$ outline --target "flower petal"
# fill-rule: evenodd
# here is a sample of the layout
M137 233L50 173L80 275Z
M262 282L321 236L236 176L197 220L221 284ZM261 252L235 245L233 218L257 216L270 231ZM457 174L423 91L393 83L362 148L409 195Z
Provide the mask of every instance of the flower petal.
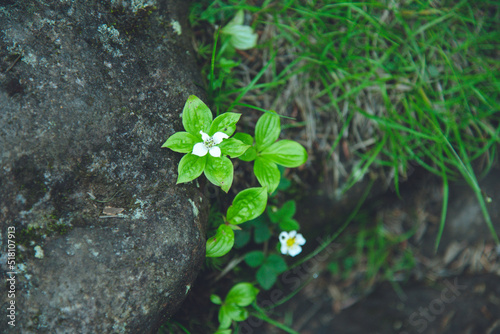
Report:
M288 235L289 238L294 238L296 236L297 232L298 231L292 230L294 231L290 231Z
M291 247L288 248L288 251L289 255L293 257L301 253L302 249L301 247L295 244Z
M200 133L202 136L202 140L205 142L210 139L210 136L202 131L200 129Z
M288 233L289 232L284 231L280 233L279 238L280 242L282 243L287 242L285 241L289 238Z
M226 134L222 132L216 132L212 137L213 140L216 145L221 143L223 139L226 139L230 137Z
M221 151L219 147L215 146L209 149L210 155L212 155L214 157L220 157L221 155Z
M288 251L288 247L287 247L286 243L282 243L281 245L281 249L280 249L282 254L285 255L287 255Z
M192 153L193 154L201 157L205 156L208 152L208 150L204 144L205 143L198 143L194 145Z
M299 245L304 245L306 242L305 238L301 235L303 234L297 234L296 237L295 242Z

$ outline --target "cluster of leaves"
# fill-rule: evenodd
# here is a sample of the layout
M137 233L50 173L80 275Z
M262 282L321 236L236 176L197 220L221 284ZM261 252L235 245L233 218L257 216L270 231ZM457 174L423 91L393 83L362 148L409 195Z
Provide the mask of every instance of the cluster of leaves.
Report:
M301 166L307 159L307 152L303 146L291 140L278 140L281 130L280 117L275 111L266 111L257 121L254 137L246 133L235 133L240 114L227 112L218 116L214 119L210 110L198 97L191 95L186 102L182 114L182 123L185 131L175 133L161 146L186 155L179 161L177 184L193 181L203 173L210 182L227 193L233 182L234 168L230 158L254 163L253 170L256 177L261 186L245 189L236 195L213 236L208 239L206 245L206 257L222 257L233 248L235 241L235 231L242 230L238 225L248 222L252 226L265 232L261 242L267 241L272 235L271 230L291 231L299 228L298 222L293 219L296 210L294 201L287 202L279 209L272 205L266 212L269 196L276 191L282 179L280 168ZM219 313L220 333L227 331L233 321L244 321L248 316L248 312L245 308L254 300L259 290L249 283L241 283L234 286L230 291L224 302L217 296L212 296L212 302L221 306ZM265 289L271 288L277 280L277 276L287 270L287 264L278 253L267 254L259 250L247 254L244 259L250 267L257 268L256 275L257 282ZM270 227L262 219L267 221L278 228Z
M218 316L219 322L220 324L219 329L215 334L221 334L232 333L228 329L231 325L232 321L243 321L247 319L249 315L249 311L245 308L250 305L255 300L259 290L249 283L239 283L232 287L228 293L224 301L217 295L213 294L210 298L213 303L217 305L221 305Z

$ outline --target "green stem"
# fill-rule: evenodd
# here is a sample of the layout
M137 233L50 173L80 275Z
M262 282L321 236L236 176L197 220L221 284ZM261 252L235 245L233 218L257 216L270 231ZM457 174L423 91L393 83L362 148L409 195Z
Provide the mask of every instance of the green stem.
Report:
M267 322L280 329L281 329L286 332L292 334L300 334L300 333L285 325L267 316L264 310L258 306L254 303L253 306L257 312L252 312L251 314L256 317Z

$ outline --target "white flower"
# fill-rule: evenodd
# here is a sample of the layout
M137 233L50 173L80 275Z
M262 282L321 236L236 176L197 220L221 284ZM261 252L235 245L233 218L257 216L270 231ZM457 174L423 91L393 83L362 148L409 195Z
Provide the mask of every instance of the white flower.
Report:
M202 131L200 131L203 141L194 145L193 149L192 154L202 157L206 155L208 152L214 157L221 157L221 152L220 148L216 146L221 143L223 139L230 138L225 133L221 132L217 132L211 137L207 134Z
M307 242L301 234L297 234L297 231L292 231L290 232L281 232L279 239L281 243L281 250L282 254L286 255L287 254L293 257L299 254L302 250L301 246Z
M233 19L223 28L222 28L221 32L227 34L231 36L230 41L234 48L241 50L245 50L253 48L257 43L258 35L254 33L252 27L243 25L244 19L244 15L243 10L239 10Z

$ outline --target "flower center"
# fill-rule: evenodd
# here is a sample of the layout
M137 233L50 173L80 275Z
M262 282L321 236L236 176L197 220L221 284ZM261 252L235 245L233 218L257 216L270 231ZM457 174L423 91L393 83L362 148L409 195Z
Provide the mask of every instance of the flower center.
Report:
M295 237L291 238L290 238L286 241L287 247L292 247L295 243Z
M215 143L212 137L211 137L205 141L204 142L205 147L208 149L209 149L215 146Z

